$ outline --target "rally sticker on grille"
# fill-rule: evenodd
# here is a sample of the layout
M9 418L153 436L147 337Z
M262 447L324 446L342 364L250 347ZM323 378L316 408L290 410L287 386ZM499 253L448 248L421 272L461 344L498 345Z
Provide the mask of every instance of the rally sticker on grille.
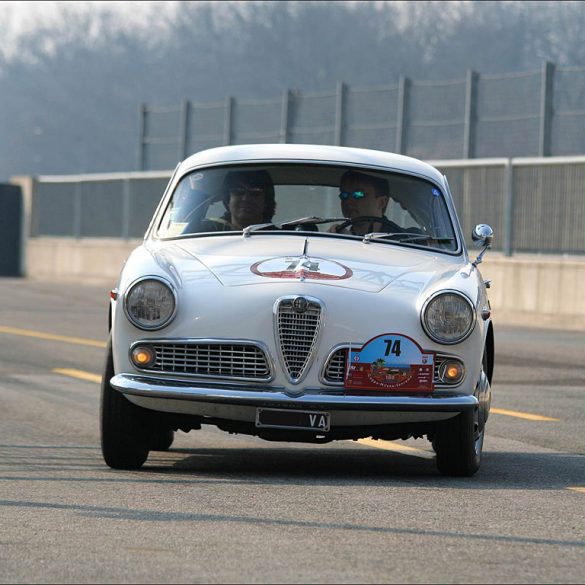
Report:
M251 271L256 275L270 278L295 279L336 280L343 280L351 277L353 273L351 269L337 262L320 258L304 256L296 257L283 257L273 258L257 262L250 267Z
M345 377L345 390L348 395L354 392L373 391L432 392L434 388L433 382L434 354L423 350L415 341L407 336L395 333L388 333L374 337L359 349L353 350L350 346L348 366Z

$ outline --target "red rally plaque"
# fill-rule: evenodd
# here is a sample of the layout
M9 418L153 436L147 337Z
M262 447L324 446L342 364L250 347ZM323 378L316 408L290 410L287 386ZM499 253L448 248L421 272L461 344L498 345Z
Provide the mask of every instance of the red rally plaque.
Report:
M434 390L433 378L434 368L434 353L425 351L412 339L407 336L395 333L388 333L374 337L359 349L355 350L350 349L349 354L348 366L345 377L345 390L346 394L377 391L384 392L414 392L429 393Z

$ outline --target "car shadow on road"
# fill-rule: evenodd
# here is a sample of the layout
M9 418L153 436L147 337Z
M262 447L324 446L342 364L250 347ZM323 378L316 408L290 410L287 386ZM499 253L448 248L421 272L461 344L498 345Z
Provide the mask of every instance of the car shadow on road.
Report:
M26 446L25 451L0 464L0 481L45 481L89 484L93 483L176 484L230 483L234 484L347 485L393 486L412 485L431 488L436 487L486 489L556 490L571 487L585 487L585 455L544 451L525 452L485 450L481 468L475 476L468 478L446 477L439 475L434 459L420 457L412 454L377 449L351 443L343 446L306 446L234 447L175 448L165 452L152 452L143 468L134 471L112 470L104 463L98 448L51 445L47 446ZM15 446L16 451L23 451L24 446Z
M564 489L568 486L585 486L585 455L543 452L529 453L492 451L485 453L480 471L471 478L442 477L437 470L434 459L425 459L411 455L367 448L356 450L332 448L296 448L292 449L207 448L197 449L178 449L165 453L153 453L142 470L147 474L155 472L175 476L216 477L255 483L297 483L318 485L331 484L358 485L373 481L392 484L421 480L420 484L429 487L447 485L452 488L497 489Z

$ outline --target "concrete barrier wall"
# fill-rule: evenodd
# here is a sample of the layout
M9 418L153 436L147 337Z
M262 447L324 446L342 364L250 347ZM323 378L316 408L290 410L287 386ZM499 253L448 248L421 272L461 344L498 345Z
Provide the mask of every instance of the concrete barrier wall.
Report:
M70 238L29 238L26 253L26 276L35 279L54 279L77 280L90 282L109 281L114 285L126 259L132 250L141 244L142 240L128 240L97 238L74 239Z
M575 257L532 255L517 255L509 257L488 250L480 267L484 279L492 280L489 295L492 307L494 323L516 325L555 327L568 329L585 330L585 258ZM113 287L124 262L132 250L140 244L142 240L47 238L32 238L28 241L26 262L28 278L75 280L89 282L111 282Z
M509 257L487 252L484 263L479 266L484 278L492 280L489 292L495 323L516 325L537 326L579 330L585 330L585 258L575 257L532 255L519 254Z

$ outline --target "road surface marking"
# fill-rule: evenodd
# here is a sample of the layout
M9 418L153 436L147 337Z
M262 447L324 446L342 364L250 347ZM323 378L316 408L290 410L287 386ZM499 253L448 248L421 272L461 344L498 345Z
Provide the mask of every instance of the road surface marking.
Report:
M0 326L0 333L30 337L47 340L55 341L59 341L67 343L102 348L106 348L106 342L82 338L66 336L35 331L31 330L27 330L4 326Z
M101 383L102 377L99 375L84 371L76 369L57 368L52 370L54 374L55 373L62 375L84 380L97 383Z
M569 487L566 489L573 491L585 494L585 487Z
M382 440L375 440L370 438L366 438L356 441L360 444L371 447L387 450L403 453L404 454L411 455L427 459L433 459L436 455L432 452L393 442Z
M518 418L535 421L548 421L555 422L561 419L523 412L516 411L497 408L491 408L489 413L494 413Z

